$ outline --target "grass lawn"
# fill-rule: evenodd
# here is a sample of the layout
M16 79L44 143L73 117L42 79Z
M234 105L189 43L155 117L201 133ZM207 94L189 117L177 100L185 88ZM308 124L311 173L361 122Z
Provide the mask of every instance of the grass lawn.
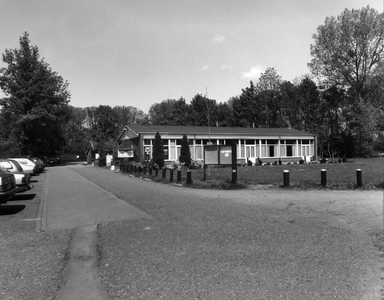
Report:
M290 187L304 189L324 189L321 185L321 169L326 169L327 173L327 188L344 190L357 188L357 181L356 170L361 168L362 172L363 189L377 189L384 188L384 158L373 158L367 159L350 159L347 163L307 164L273 165L255 166L238 166L237 171L237 185L231 185L232 176L231 167L221 167L209 166L206 171L206 181L203 181L203 170L199 169L191 170L192 179L193 183L190 187L203 188L234 189L245 188L250 185L271 185L278 187L283 185L283 170L289 170L290 174ZM162 179L162 172L160 169L156 178L153 171L152 177L148 174L135 174L135 176L147 177L159 182L170 183L170 170L166 171L166 178ZM181 173L181 184L186 185L187 172L184 168ZM177 171L173 170L173 183L177 183Z
M375 189L384 187L384 158L372 158L368 159L352 159L345 163L319 164L321 163L311 164L303 164L251 166L246 166L238 167L237 171L238 175L238 182L247 185L266 185L283 186L283 170L290 170L290 186L294 188L324 188L320 185L321 181L321 169L326 169L327 173L327 188L336 189L351 189L356 188L357 178L356 173L356 169L362 169L363 189ZM206 172L206 181L231 181L231 167L221 168L216 168L212 165ZM192 170L192 178L194 181L203 179L203 170ZM181 177L186 178L184 169Z

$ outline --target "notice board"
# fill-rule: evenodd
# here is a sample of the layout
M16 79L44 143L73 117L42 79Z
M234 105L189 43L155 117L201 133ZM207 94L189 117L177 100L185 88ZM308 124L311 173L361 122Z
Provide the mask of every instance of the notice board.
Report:
M204 164L207 165L231 165L232 163L232 154L231 145L208 145L204 146Z

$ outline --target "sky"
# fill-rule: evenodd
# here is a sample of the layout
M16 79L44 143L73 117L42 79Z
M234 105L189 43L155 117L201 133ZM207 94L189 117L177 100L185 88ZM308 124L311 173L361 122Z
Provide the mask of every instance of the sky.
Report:
M309 73L307 63L311 61L310 46L318 26L324 24L325 18L340 15L344 9L359 9L368 5L383 12L383 0L236 0L33 0L0 0L0 52L4 53L6 49L19 49L19 39L25 31L29 33L30 44L38 47L40 54L55 72L69 82L71 97L70 106L81 107L105 105L114 106L134 106L147 113L152 105L167 99L177 99L184 97L188 104L197 93L222 103L237 95L269 67L274 68L283 80L291 80ZM0 60L0 67L7 66ZM5 96L0 90L0 98Z

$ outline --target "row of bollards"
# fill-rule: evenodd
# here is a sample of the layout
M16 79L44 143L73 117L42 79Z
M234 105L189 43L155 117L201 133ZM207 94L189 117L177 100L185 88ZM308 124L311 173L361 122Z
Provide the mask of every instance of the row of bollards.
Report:
M283 173L283 187L289 187L290 185L290 181L289 170L284 170ZM359 188L363 186L362 175L362 170L360 169L356 169L356 171L357 187ZM328 186L327 185L327 176L326 169L321 169L321 185L324 187Z
M148 175L151 176L157 177L158 175L159 169L150 167L145 167L130 165L129 166L125 165L120 165L120 171L133 174L137 174L140 176L141 174L146 175L148 171ZM166 179L167 177L167 170L169 170L169 181L172 182L174 181L174 169L168 169L164 168L166 169L161 169L162 171L162 179ZM180 170L175 171L177 172L176 177L177 175L176 182L181 184L182 180L182 171ZM187 178L186 182L187 184L191 184L192 183L192 179L191 170L187 170Z

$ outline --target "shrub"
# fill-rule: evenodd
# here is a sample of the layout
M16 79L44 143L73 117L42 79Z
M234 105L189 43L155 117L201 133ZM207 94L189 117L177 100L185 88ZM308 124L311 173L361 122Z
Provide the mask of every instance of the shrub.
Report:
M325 164L327 162L326 158L322 158L320 161L321 164Z
M299 162L299 164L304 164L304 160L302 159L300 159Z
M260 165L261 167L262 163L263 165L262 160L260 160L259 156L257 159L257 165Z
M278 163L280 165L282 165L282 161L280 157Z
M199 169L203 168L204 164L204 161L202 160L192 160L190 165L189 168L190 169Z
M344 155L342 159L342 162L345 163L347 162L347 157Z
M277 165L277 161L274 161L272 165Z
M98 166L103 167L107 166L106 165L106 156L102 155L104 156L100 156L98 160Z
M247 161L247 165L250 166L254 165L253 164L252 161L248 159Z
M182 163L187 167L189 167L191 163L191 155L190 151L189 142L186 134L184 134L182 138L181 145L180 155L179 159L180 163Z
M164 165L164 149L159 132L157 132L155 136L155 139L153 147L153 158L152 160L154 164L157 164L161 169Z

